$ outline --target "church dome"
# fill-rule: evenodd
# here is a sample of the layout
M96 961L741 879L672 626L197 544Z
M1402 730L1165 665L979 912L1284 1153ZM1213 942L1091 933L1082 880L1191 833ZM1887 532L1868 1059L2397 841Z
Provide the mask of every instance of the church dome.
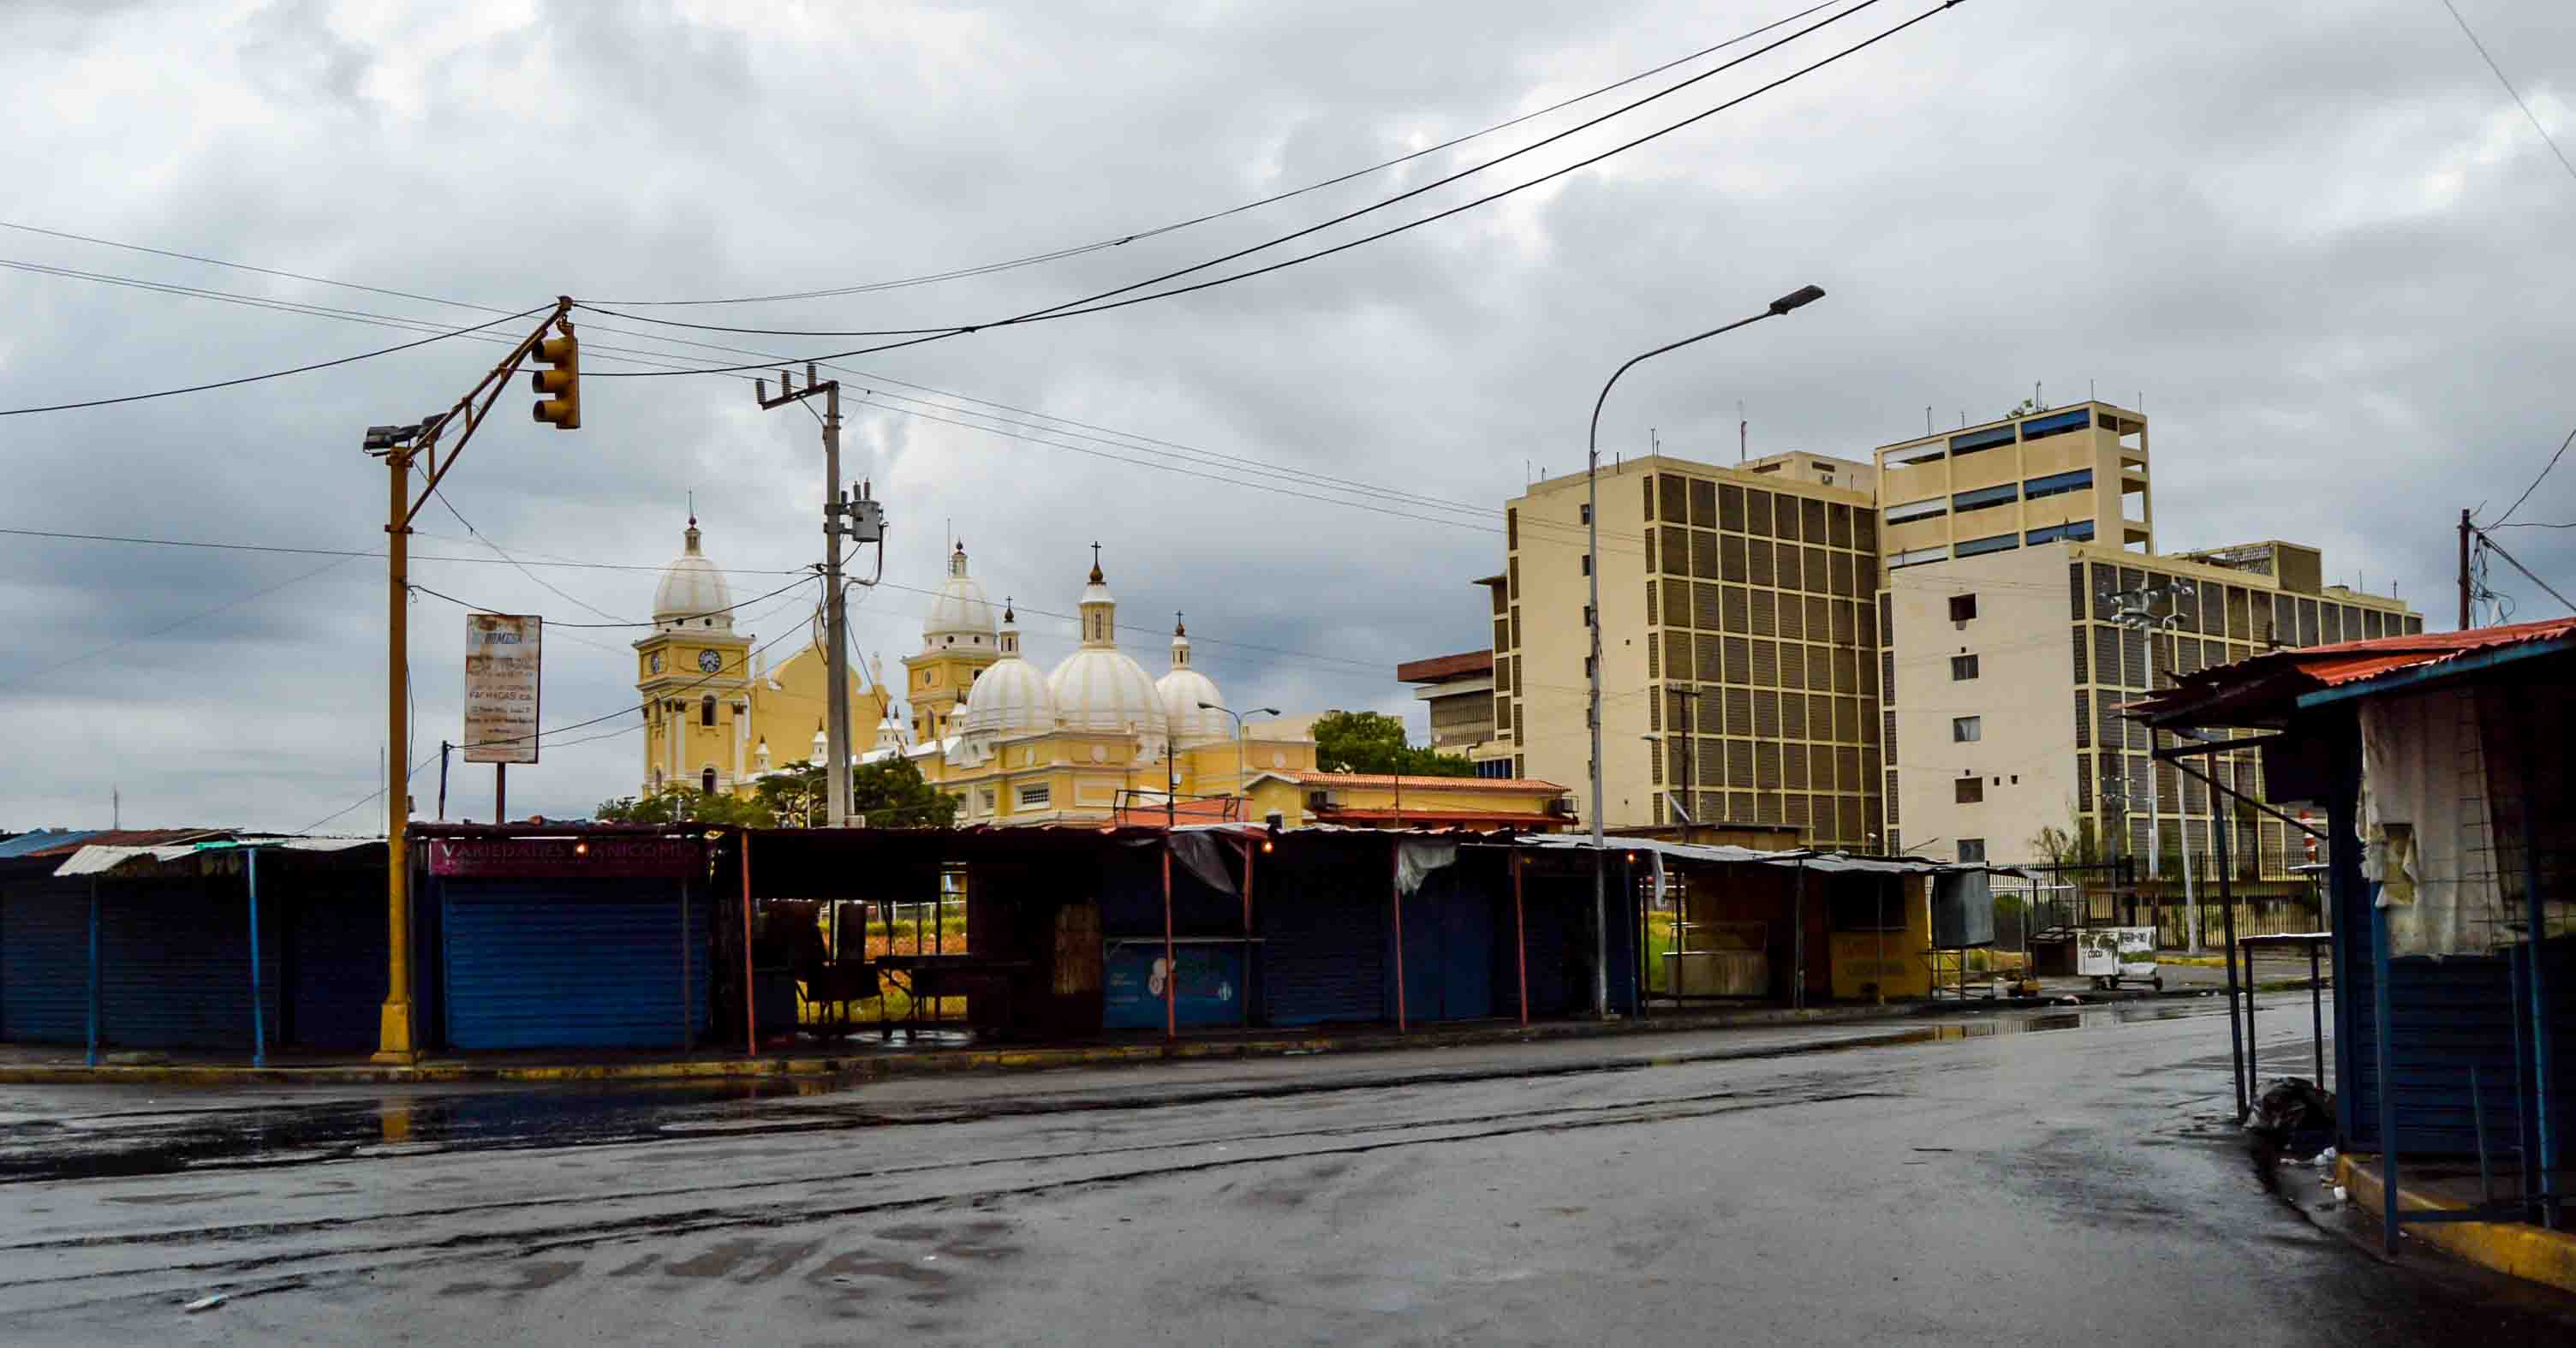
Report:
M1233 732L1231 718L1216 708L1222 705L1221 694L1211 679L1193 667L1185 625L1177 621L1171 648L1171 669L1155 683L1173 743L1184 746L1230 739Z
M923 624L924 651L961 647L988 652L995 647L995 613L980 584L969 575L967 555L960 542L949 557L949 576L934 599Z
M998 735L1048 731L1056 726L1056 704L1047 678L1021 656L1015 617L1006 599L999 632L1001 658L977 675L957 727L967 735Z
M684 552L666 567L656 592L652 621L658 629L670 630L684 628L730 632L732 626L731 601L728 586L721 572L700 552L701 533L692 514L684 535Z
M1167 717L1153 680L1136 660L1115 648L1115 602L1106 588L1095 549L1095 562L1079 604L1082 626L1081 647L1057 665L1047 680L1061 727L1073 731L1137 734L1158 743L1167 731Z

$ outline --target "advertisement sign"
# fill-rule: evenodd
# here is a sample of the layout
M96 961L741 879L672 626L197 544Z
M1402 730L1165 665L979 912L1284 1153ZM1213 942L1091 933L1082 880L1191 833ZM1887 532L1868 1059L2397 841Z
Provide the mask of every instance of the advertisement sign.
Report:
M701 841L673 837L596 835L581 838L434 839L429 842L429 870L435 876L505 878L659 877L677 878L704 873L706 853Z
M541 679L541 617L475 613L467 616L463 756L467 763L537 764Z
M1243 1023L1243 949L1239 944L1178 944L1172 954L1179 967L1173 1010L1176 1023L1183 1026L1233 1025ZM1166 980L1171 974L1160 940L1142 939L1114 944L1107 957L1103 1025L1115 1029L1161 1029L1165 1023Z

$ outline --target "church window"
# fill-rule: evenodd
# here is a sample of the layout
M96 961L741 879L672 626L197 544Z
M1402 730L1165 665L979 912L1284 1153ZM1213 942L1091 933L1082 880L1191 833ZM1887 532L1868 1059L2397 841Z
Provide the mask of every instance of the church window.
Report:
M717 775L714 767L708 767L701 772L701 789L703 794L712 795L716 793L717 785Z
M700 724L707 727L712 727L717 724L716 715L716 700L712 695L702 698L700 710L701 715Z
M1040 784L1020 787L1018 791L1018 806L1023 809L1038 809L1045 808L1050 804L1051 790L1050 785Z

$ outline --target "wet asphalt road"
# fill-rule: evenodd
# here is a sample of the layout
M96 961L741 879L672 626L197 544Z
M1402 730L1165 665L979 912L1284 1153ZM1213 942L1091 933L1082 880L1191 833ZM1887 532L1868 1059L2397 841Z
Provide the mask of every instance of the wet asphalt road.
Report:
M2569 1302L2418 1253L2392 1269L2343 1231L2355 1213L2307 1214L2259 1189L2232 1128L2225 1021L2204 1003L2170 1003L1928 1024L1853 1025L1378 1055L893 1082L846 1090L152 1092L119 1088L0 1089L0 1338L12 1342L711 1342L1360 1341L2514 1344L2576 1341ZM2268 998L2264 1055L2285 1065L2307 1056L2305 996ZM231 1299L196 1315L181 1306L216 1291Z

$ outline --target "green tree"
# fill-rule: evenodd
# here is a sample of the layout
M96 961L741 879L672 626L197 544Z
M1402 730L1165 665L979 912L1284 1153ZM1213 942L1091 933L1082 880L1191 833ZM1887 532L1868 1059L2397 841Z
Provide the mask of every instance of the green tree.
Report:
M1463 777L1473 776L1474 766L1466 757L1410 745L1402 721L1379 713L1333 711L1316 719L1312 732L1317 744L1318 768L1331 772Z
M927 782L916 763L900 755L854 767L851 774L852 812L875 827L948 827L953 823L960 801Z
M621 797L602 802L594 811L594 819L603 822L630 823L661 823L694 822L771 828L776 822L770 807L757 798L742 798L723 791L712 794L675 782L656 792L640 797Z
M762 776L756 788L756 796L769 810L779 826L789 828L819 826L826 818L826 771L820 765L801 765Z

